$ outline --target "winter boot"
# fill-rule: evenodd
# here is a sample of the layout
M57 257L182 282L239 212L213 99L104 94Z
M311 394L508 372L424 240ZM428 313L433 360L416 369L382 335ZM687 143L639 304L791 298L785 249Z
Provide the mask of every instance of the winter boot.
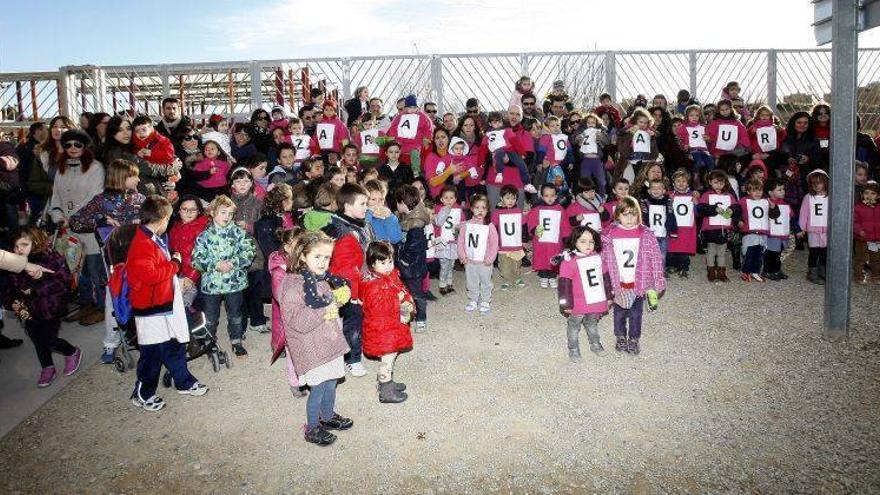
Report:
M640 353L639 340L637 339L630 339L628 343L627 350L627 352L633 355L637 355Z
M718 271L717 267L712 266L708 266L707 269L707 278L709 282L713 282L717 280L718 278Z
M405 401L408 397L406 393L398 390L393 382L390 381L378 384L379 396L379 403L399 403Z
M616 339L615 350L619 352L623 352L627 351L628 346L626 337L621 336L617 336Z
M717 267L716 278L718 281L725 282L725 283L730 281L726 274L726 267Z

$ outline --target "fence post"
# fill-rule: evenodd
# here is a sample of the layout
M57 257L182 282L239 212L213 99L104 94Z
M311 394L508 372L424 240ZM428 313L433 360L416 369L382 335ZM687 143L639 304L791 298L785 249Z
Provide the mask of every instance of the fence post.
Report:
M71 83L69 70L65 66L58 69L58 75L56 80L59 110L59 115L65 116L72 119L76 114L74 106L76 100L75 87Z
M443 86L442 69L442 59L437 55L432 55L430 61L430 72L431 86L433 90L434 100L437 106L439 115L443 115L446 111L445 107Z
M343 101L346 101L352 98L351 89L351 60L348 58L343 58L341 62L342 76L343 78L342 82L343 90Z
M615 54L609 51L605 53L605 92L611 96L613 102L617 102L616 83L616 65Z
M521 54L520 56L521 74L519 75L524 76L529 75L529 59L527 54Z
M106 74L102 67L95 67L92 72L94 81L93 86L93 93L95 104L95 110L98 112L105 112L105 98L104 98L106 91Z
M162 99L170 97L170 72L169 68L167 64L163 64L161 70L162 92Z
M688 55L689 55L689 90L692 98L697 98L697 70L698 72L697 63L697 53L694 51L690 51Z
M261 69L261 65L256 61L251 61L250 64L251 86L250 96L251 106L251 112L262 107L262 90Z
M777 106L777 51L772 49L767 51L767 100L768 106L776 112Z

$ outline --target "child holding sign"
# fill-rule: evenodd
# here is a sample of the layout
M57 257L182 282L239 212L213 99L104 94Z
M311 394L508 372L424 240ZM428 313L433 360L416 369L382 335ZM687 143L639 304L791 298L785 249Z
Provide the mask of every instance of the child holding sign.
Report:
M541 203L530 210L527 216L527 225L530 232L534 237L533 246L532 268L536 271L540 281L540 288L557 288L556 270L551 261L562 250L562 240L565 234L562 229L568 229L561 219L565 209L558 203L558 196L554 185L548 183L541 186Z
M809 192L804 198L801 205L799 217L799 224L802 229L798 236L802 238L806 235L809 249L807 279L811 282L818 285L824 285L825 280L827 245L828 209L828 174L819 168L808 174L807 181Z
M771 208L770 202L763 198L763 183L758 179L750 179L745 186L746 196L740 199L739 204L741 218L736 221L742 235L742 250L743 258L741 272L741 279L746 282L753 280L757 282L764 282L764 278L760 275L764 251L767 243L771 218L778 218L780 213L778 208Z
M517 207L518 191L513 185L506 185L501 188L499 205L492 214L492 223L498 231L499 242L498 265L503 281L501 288L502 292L508 290L513 286L520 288L525 286L522 277L522 260L525 256L523 244L523 226L525 222L522 210Z
M439 203L434 208L434 233L436 241L435 248L435 256L439 261L440 265L439 282L439 291L442 296L454 292L453 279L455 262L458 258L457 244L456 240L463 217L463 211L456 201L457 192L455 186L447 185L441 189L439 196Z
M710 152L716 159L724 154L730 153L740 156L747 154L750 149L750 142L747 131L734 110L730 101L725 99L718 102L715 117L706 129L706 135L708 139Z
M575 143L579 148L582 158L580 164L579 177L592 177L598 188L600 195L605 196L607 192L607 184L604 166L603 151L610 142L609 136L603 128L601 118L594 113L590 113L585 116L583 120L585 128L575 139Z
M560 313L567 318L567 339L569 358L573 361L581 361L579 341L579 333L582 325L586 331L591 351L597 354L604 351L598 331L598 322L608 310L608 297L611 293L611 281L607 271L602 262L601 251L601 235L591 227L578 225L566 240L567 257L561 262L558 292Z
M762 105L755 112L755 118L748 127L748 131L751 144L752 158L755 160L761 160L770 164L774 169L785 164L787 157L780 152L781 145L785 139L785 131L775 122L772 110L767 105Z
M296 117L291 117L289 121L288 128L290 134L287 138L288 142L294 147L295 153L295 163L297 168L308 157L320 154L320 150L316 141L310 136L304 133L304 126L302 121Z
M766 248L764 254L764 278L775 281L787 279L787 275L782 271L781 254L787 247L792 225L791 219L794 215L794 210L785 200L786 192L785 181L772 177L766 182L766 188L771 206L779 210L779 216L770 220L770 225Z
M709 189L703 193L697 206L697 212L702 218L701 230L703 238L707 245L706 261L707 265L707 279L711 282L716 281L729 282L726 272L727 262L727 243L730 239L732 231L732 217L735 209L739 208L726 173L720 169L716 169L708 174Z
M569 143L568 136L562 133L560 119L555 116L551 116L546 119L545 124L547 132L539 138L538 149L544 152L539 174L544 176L540 183L552 183L557 189L557 193L562 196L568 196L568 185L565 178L564 167L565 163L571 161L571 149Z
M465 312L471 313L479 307L479 313L485 315L490 312L490 308L493 287L492 278L493 265L498 251L498 235L496 231L491 225L487 225L489 209L489 202L487 196L476 194L470 201L472 216L462 227L458 239L458 252L459 258L465 267L469 303L465 306Z
M672 208L677 228L677 236L670 238L668 244L667 267L682 278L689 278L690 258L696 254L697 235L695 219L695 200L699 200L699 194L695 194L690 187L690 174L685 168L681 168L672 174L673 188L670 194L672 202Z
M422 174L421 160L423 148L430 144L434 128L433 124L426 114L419 110L416 96L411 94L404 99L404 108L391 122L387 135L393 138L401 145L401 153L400 162L411 166L414 175L418 176Z
M715 165L714 159L708 150L706 139L706 128L704 124L702 108L698 105L690 105L685 109L686 120L684 124L678 128L677 135L683 147L690 155L693 160L695 171L698 175L705 171L710 171L714 169Z
M614 333L616 337L616 350L637 355L640 351L639 343L644 302L647 297L650 309L656 309L659 293L665 290L666 283L663 268L663 260L655 237L651 230L641 224L641 214L638 201L631 197L625 197L614 211L615 223L602 233L602 245L601 254L603 263L610 275L614 315Z
M637 108L633 113L628 122L630 126L618 139L619 153L617 164L614 173L614 177L622 177L633 183L637 174L636 167L640 161L652 161L657 158L658 152L653 119L647 111L642 108Z
M669 238L677 237L677 224L673 209L673 203L671 198L667 196L666 179L654 179L649 182L647 194L641 201L643 221L654 234L659 246L665 264Z
M579 193L573 199L571 203L565 211L565 215L571 227L580 226L589 226L597 232L601 232L603 222L607 222L611 217L610 213L602 206L602 202L596 191L596 185L590 177L582 176L578 182Z
M862 271L866 263L869 265L872 279L880 284L880 210L877 206L877 200L880 195L880 185L874 181L867 181L863 187L859 203L855 205L853 230L854 236L854 247L855 255L853 259L854 279L857 283L864 284L868 283L868 275Z
M525 185L524 190L529 193L533 194L537 191L531 183L531 179L525 163L522 158L525 151L520 140L509 127L505 127L501 112L491 112L488 117L490 129L483 138L482 147L491 153L493 168L489 169L488 183L500 188L505 182L503 175L505 168L512 163L517 169L520 183Z
M335 100L328 99L323 102L322 109L322 117L316 125L315 136L321 153L326 163L336 163L339 159L342 149L350 140L349 131L337 114L337 106Z

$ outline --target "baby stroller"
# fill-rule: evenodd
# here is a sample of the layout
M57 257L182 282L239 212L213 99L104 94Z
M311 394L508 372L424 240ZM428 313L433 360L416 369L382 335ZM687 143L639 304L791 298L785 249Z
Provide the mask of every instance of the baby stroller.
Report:
M214 372L218 372L224 366L228 369L232 367L232 361L226 351L221 350L217 344L217 339L207 329L205 325L206 321L203 312L194 310L187 308L187 319L190 332L190 341L187 347L187 362L192 361L206 354L210 361ZM165 388L169 388L174 383L170 373L167 369L163 374L162 379L162 383Z
M104 267L108 277L108 281L112 278L114 273L122 268L126 260L129 247L136 231L138 225L127 225L115 229L111 227L97 227L95 236L101 249ZM120 324L118 316L115 311L111 311L116 324L114 330L119 336L120 345L116 349L113 363L116 370L121 373L134 368L135 362L132 352L137 349L137 338L134 318L130 317L126 324Z

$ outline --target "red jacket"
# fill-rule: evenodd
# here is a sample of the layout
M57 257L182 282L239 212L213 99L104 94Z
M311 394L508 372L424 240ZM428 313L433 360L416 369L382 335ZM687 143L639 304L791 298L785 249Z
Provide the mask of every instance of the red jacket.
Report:
M316 127L316 135L314 139L320 149L333 152L341 153L345 143L350 140L349 132L344 123L336 116L330 118L324 117L319 121L318 120L317 125L330 125L334 127L332 144L328 147L321 147L320 132L321 127Z
M772 120L756 120L749 126L748 131L749 138L751 145L751 149L752 153L767 153L781 149L782 144L786 136L785 130L781 129L777 129ZM776 146L773 150L765 151L761 149L757 134L757 128L770 127L774 128L776 136Z
M854 212L854 216L853 233L856 240L867 242L876 242L880 241L880 206L871 207L860 201L855 205Z
M173 253L178 251L181 255L182 259L180 275L198 283L200 278L201 273L192 267L192 254L197 237L204 231L210 220L209 216L203 215L198 217L188 224L184 224L180 222L174 224L169 233L169 250Z
M362 342L364 355L376 357L412 349L413 343L409 325L400 321L401 293L403 293L403 300L413 303L412 296L408 293L396 269L387 275L379 275L371 272L361 283L361 294L363 302L363 323Z
M145 148L150 149L151 154L144 159L151 163L163 165L171 164L176 157L175 151L172 143L168 138L155 131L143 141L132 134L132 142L134 146L135 153Z
M167 259L160 246L152 238L152 234L142 226L137 231L130 246L126 263L126 270L130 290L129 297L134 315L141 316L148 316L172 311L174 291L173 278L180 270L181 264L173 259Z
M347 233L336 241L334 245L333 253L329 267L329 272L344 279L349 283L351 291L351 300L360 300L360 292L361 268L364 264L365 259L363 249L356 236L352 233Z

